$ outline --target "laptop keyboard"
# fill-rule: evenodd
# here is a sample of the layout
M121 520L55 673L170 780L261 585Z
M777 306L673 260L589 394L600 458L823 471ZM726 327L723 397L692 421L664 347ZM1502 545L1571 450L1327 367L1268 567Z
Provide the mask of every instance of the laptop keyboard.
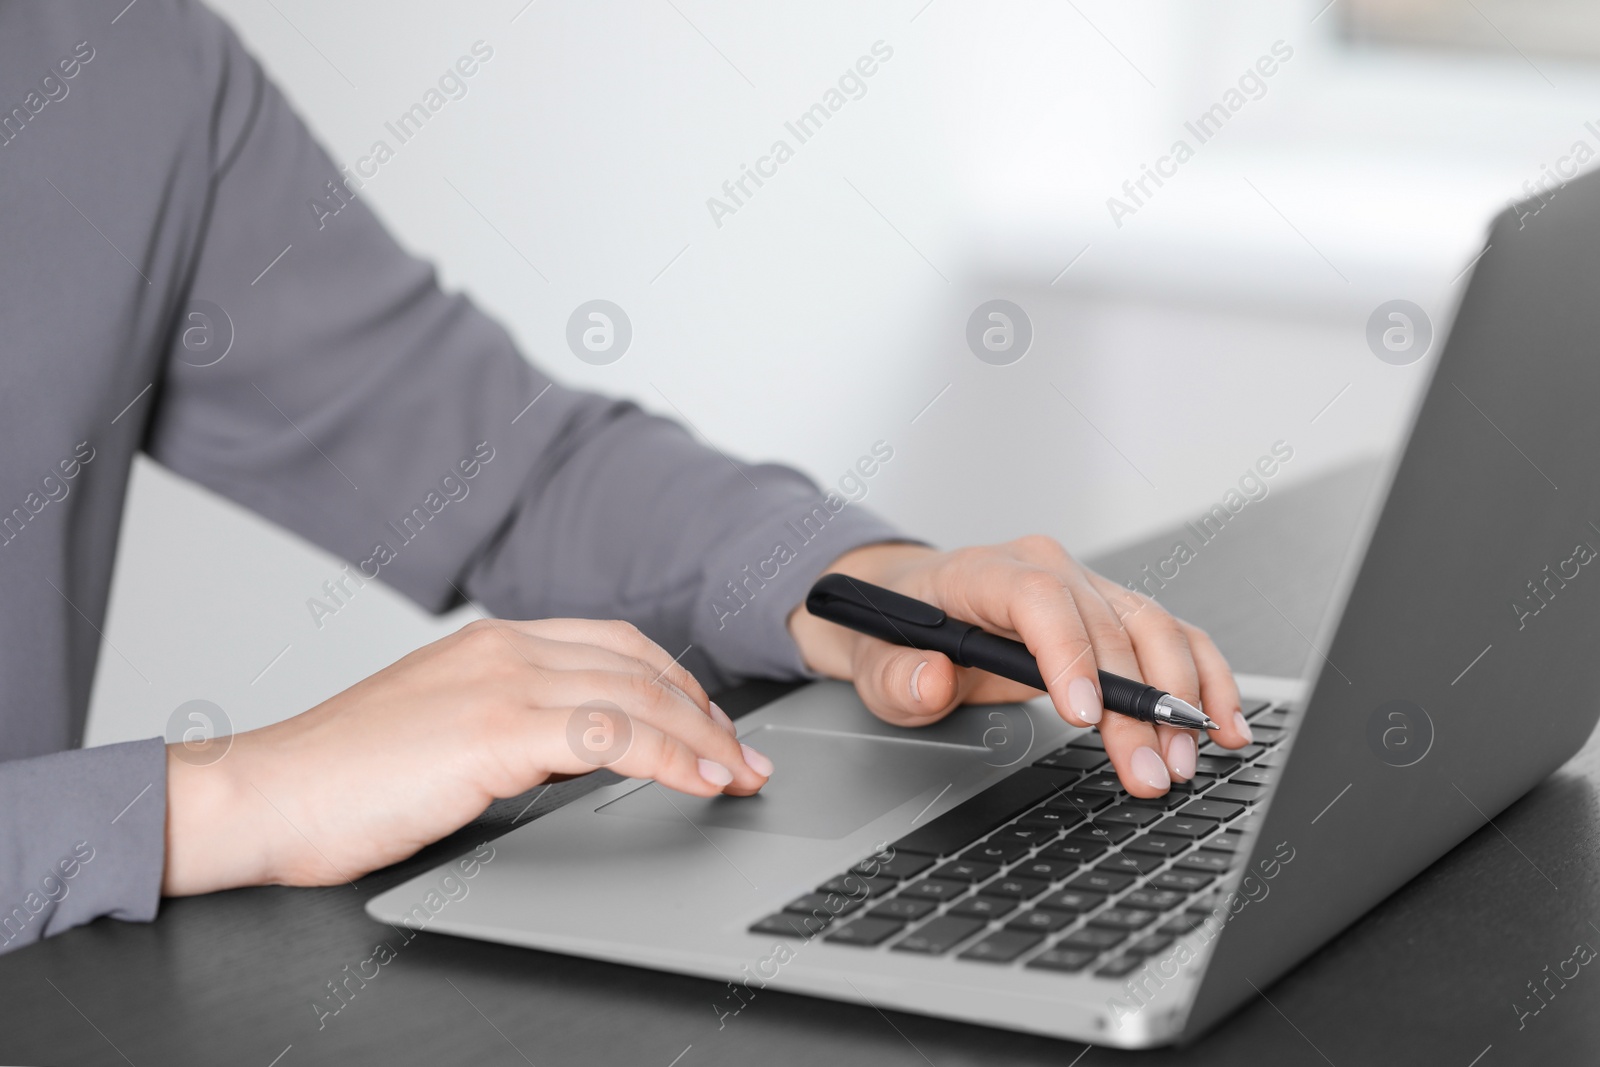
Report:
M1247 708L1255 743L1234 751L1202 741L1195 778L1159 798L1141 799L1127 795L1112 772L1099 733L1086 734L1035 761L749 927L755 933L873 949L1120 978L1208 918L1221 903L1214 885L1244 858L1239 849L1274 781L1292 716L1284 706L1263 702Z

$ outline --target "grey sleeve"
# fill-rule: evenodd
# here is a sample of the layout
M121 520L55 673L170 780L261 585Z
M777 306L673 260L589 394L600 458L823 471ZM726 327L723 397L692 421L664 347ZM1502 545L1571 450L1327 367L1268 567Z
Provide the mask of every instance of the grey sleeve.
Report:
M164 863L166 748L159 738L0 763L0 810L7 814L0 844L0 954L105 915L127 920L148 921L156 915Z
M898 537L889 525L782 465L741 463L695 441L683 427L624 402L564 387L523 359L504 330L462 296L441 291L431 267L403 252L368 208L356 171L336 168L231 33L215 20L218 96L208 111L212 197L199 219L188 298L225 328L231 348L196 351L177 333L147 446L158 461L351 561L340 589L380 578L435 612L474 598L497 615L533 618L567 615L631 620L675 655L693 645L684 661L713 684L740 676L799 676L805 671L784 625L811 580L848 548ZM308 625L339 609L339 595L307 599Z

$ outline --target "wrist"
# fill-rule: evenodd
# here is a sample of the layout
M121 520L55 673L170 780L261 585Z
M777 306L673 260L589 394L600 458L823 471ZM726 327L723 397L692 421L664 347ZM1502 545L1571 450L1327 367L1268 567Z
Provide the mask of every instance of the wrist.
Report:
M807 667L827 677L846 679L852 677L854 650L862 635L811 615L801 603L789 614L787 626ZM879 542L851 549L825 568L825 573L842 573L877 585L892 586L896 576L930 557L938 554L938 550L925 545L909 542Z
M227 750L213 762L204 762L208 752L180 743L167 746L167 802L162 890L163 896L186 896L249 885L264 884L272 880L261 834L249 823L257 805L248 804L242 794L243 786L233 769ZM236 745L238 737L213 740L210 744Z

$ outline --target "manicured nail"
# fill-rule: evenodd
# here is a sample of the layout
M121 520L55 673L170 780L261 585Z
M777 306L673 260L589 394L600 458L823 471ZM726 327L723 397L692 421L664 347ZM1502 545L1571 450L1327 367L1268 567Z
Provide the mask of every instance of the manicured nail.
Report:
M715 702L711 702L709 705L712 718L730 734L736 734L736 729L735 725L731 719Z
M720 788L729 784L733 778L732 772L722 764L701 757L698 761L698 767L701 777L709 783Z
M1186 732L1175 736L1168 746L1168 761L1171 772L1175 777L1186 781L1193 778L1196 771L1197 749L1194 737Z
M920 675L927 665L927 661L920 661L914 669L910 677L909 684L910 692L913 702L920 703L922 698L920 694L919 681Z
M1253 734L1248 721L1241 712L1235 712L1234 717L1234 724L1237 732L1243 736L1244 740L1248 743L1253 741Z
M1170 788L1171 780L1166 766L1154 749L1142 746L1135 750L1131 759L1131 770L1136 778L1151 788L1164 791Z
M774 765L769 758L746 744L740 745L746 763L754 771L764 777L770 777L774 770Z
M1102 706L1098 695L1092 682L1083 676L1074 679L1068 684L1067 693L1069 707L1082 721L1093 724L1099 722L1102 716Z

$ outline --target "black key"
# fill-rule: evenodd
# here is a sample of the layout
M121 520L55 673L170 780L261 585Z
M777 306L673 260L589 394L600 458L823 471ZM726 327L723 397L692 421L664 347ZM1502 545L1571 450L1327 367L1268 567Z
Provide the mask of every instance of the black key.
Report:
M995 841L1016 842L1028 847L1033 847L1055 836L1053 830L1012 825L1004 827L991 836L988 841Z
M1202 848L1209 850L1234 853L1243 842L1243 835L1239 833L1229 832L1215 836L1203 844Z
M1130 908L1112 907L1097 914L1090 921L1090 925L1095 927L1128 931L1140 929L1154 920L1156 916L1153 912Z
M1045 805L1046 810L1061 810L1073 812L1085 817L1112 804L1113 798L1103 793L1086 793L1069 790L1052 797Z
M896 841L893 846L897 854L902 851L947 855L960 851L984 835L1026 809L1054 794L1063 777L1046 769L1026 768L1013 774Z
M980 892L985 895L1003 897L1019 900L1029 900L1048 889L1048 882L1036 879L1009 877L1000 878L988 883L981 888Z
M977 942L960 954L959 958L987 962L1008 963L1041 942L1042 935L1009 929L996 932Z
M1136 880L1132 875L1097 869L1083 872L1068 881L1064 888L1086 890L1103 893L1115 893L1124 890Z
M1127 938L1128 932L1121 930L1086 927L1065 936L1057 943L1056 947L1092 950L1098 952L1117 945Z
M1196 759L1197 772L1225 777L1230 774L1242 764L1236 756L1215 754L1202 754ZM1218 753L1228 751L1217 748L1212 750Z
M1124 955L1102 966L1094 972L1097 977L1116 978L1121 978L1142 966L1144 962L1143 957Z
M792 937L807 940L824 930L832 921L831 916L825 915L814 916L784 912L780 912L761 919L749 928L749 932L784 937Z
M1130 944L1125 951L1131 955L1148 956L1162 952L1172 945L1175 939L1172 935L1158 932L1147 935Z
M1191 892L1201 890L1214 879L1214 875L1203 871L1171 869L1155 876L1150 881L1150 886L1157 888Z
M1111 825L1128 825L1139 827L1158 820L1161 816L1160 811L1142 805L1120 804L1095 816L1094 821L1096 828Z
M901 895L927 900L946 901L962 895L968 887L968 883L931 879L925 879L909 884Z
M1055 881L1063 879L1074 873L1079 865L1077 861L1071 861L1049 858L1042 854L1019 863L1008 872L1011 876L1042 879L1048 881Z
M973 883L986 880L994 876L1000 869L999 864L972 861L963 859L944 864L930 873L929 878Z
M857 873L851 873L838 876L817 887L819 893L837 893L856 898L885 895L898 886L899 882L891 878L870 878Z
M1283 752L1269 751L1268 754L1258 759L1252 766L1256 768L1278 769L1281 767L1284 756Z
M1257 765L1242 769L1230 778L1230 784L1246 784L1263 786L1273 784L1276 779L1276 771L1270 768Z
M826 940L833 943L868 947L878 945L900 931L904 925L902 921L864 916L839 926L826 936Z
M1068 912L1034 909L1019 913L1006 922L1007 929L1017 930L1043 934L1057 932L1076 921L1078 915Z
M1034 766L1044 766L1059 770L1093 771L1103 766L1110 761L1103 750L1067 747L1047 755L1035 762Z
M1251 722L1252 732L1258 725L1275 729L1284 729L1289 726L1291 715L1286 711L1280 709L1261 716Z
M1187 838L1157 833L1148 833L1126 843L1123 852L1138 852L1158 856L1170 856L1178 854L1188 847L1192 842Z
M1241 814L1245 809L1240 805L1207 799L1201 799L1189 803L1179 810L1179 815L1207 818L1223 821L1229 820ZM1214 794L1216 790L1212 790L1208 797Z
M1206 800L1246 804L1253 804L1265 798L1268 792L1258 785L1250 784L1237 784L1231 780L1209 791L1206 795Z
M1134 835L1139 827L1127 822L1116 822L1103 825L1096 822L1078 828L1071 832L1068 839L1075 838L1097 840L1113 843L1121 842Z
M1285 733L1283 729L1264 726L1257 726L1252 723L1252 739L1253 743L1271 746L1281 740Z
M1182 935L1204 924L1206 915L1202 914L1198 915L1186 913L1169 919L1156 928L1158 933L1173 935Z
M894 946L894 950L935 955L946 953L987 925L981 920L948 915L943 915L929 921L914 930Z
M1019 902L1015 900L979 895L962 900L948 910L947 914L984 920L997 919L1008 914L1019 906Z
M1189 870L1218 874L1225 872L1235 864L1235 855L1226 853L1207 851L1201 851L1184 857L1174 865L1174 869Z
M1169 788L1168 792L1156 797L1149 798L1127 797L1121 803L1122 805L1150 809L1167 810L1177 807L1194 797L1189 790L1181 790L1175 791Z
M932 866L935 861L933 856L910 852L896 851L885 860L882 856L876 855L860 862L852 868L853 872L873 876L905 880L916 876Z
M1250 744L1238 749L1226 750L1231 756L1247 762L1256 758L1266 751L1264 746L1257 744Z
M1080 736L1069 742L1067 747L1074 748L1104 750L1104 741L1098 730Z
M1103 893L1072 889L1064 889L1048 895L1038 901L1037 907L1076 913L1080 913L1092 910L1105 901L1106 897Z
M1123 872L1142 875L1149 873L1161 867L1166 861L1166 857L1132 852L1121 852L1110 855L1095 866L1098 871Z
M1164 911L1182 904L1188 895L1182 891L1140 888L1132 891L1119 900L1118 905L1160 911Z
M836 916L845 915L861 907L865 902L865 898L853 898L840 893L810 893L795 899L785 906L785 911L803 914L819 913Z
M1206 837L1218 828L1219 824L1214 820L1181 815L1176 815L1168 817L1152 828L1153 832L1184 837L1192 840Z
M904 922L920 920L936 909L935 901L917 899L902 896L880 903L865 914L869 917Z
M1120 781L1114 774L1106 773L1100 773L1076 783L1073 787L1074 792L1084 792L1115 796L1123 792Z
M1031 811L1020 817L1011 825L1020 828L1027 828L1048 831L1058 831L1069 830L1083 821L1084 815L1074 811L1059 809L1044 808Z
M1246 718L1252 720L1263 713L1268 711L1272 706L1272 701L1261 701L1245 708L1242 712ZM1254 728L1254 723L1252 722L1252 731Z
M1106 851L1109 845L1106 841L1073 837L1069 837L1046 848L1040 853L1040 858L1053 862L1077 864L1090 862Z
M985 866L1000 866L1014 861L1027 853L1030 849L1029 845L1013 841L991 841L983 842L968 849L960 855L960 859Z
M1051 948L1028 962L1027 967L1071 973L1081 971L1098 956L1098 951L1058 948Z

